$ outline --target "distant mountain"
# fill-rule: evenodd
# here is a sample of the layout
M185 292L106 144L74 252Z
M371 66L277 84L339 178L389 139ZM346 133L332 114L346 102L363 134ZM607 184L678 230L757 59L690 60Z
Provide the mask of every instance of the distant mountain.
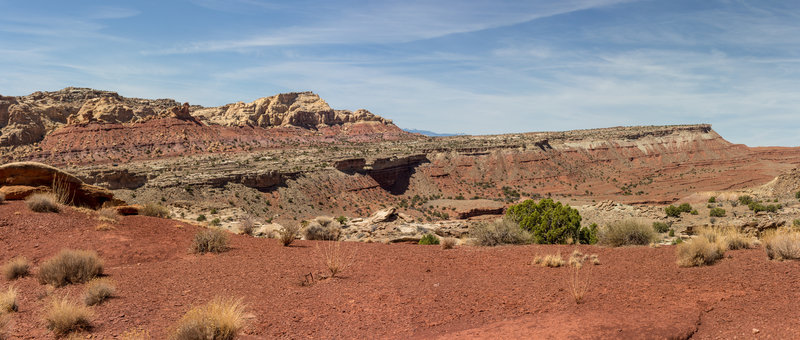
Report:
M463 133L452 134L448 133L438 133L430 131L425 130L409 129L403 129L404 131L412 133L416 133L431 137L442 137L455 136L466 135Z

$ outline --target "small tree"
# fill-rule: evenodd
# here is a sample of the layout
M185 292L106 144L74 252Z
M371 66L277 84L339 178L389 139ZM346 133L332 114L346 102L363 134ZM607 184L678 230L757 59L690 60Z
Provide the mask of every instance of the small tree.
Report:
M531 232L536 243L553 244L559 243L564 245L570 238L574 241L581 241L581 235L580 227L581 217L579 212L568 205L563 205L559 202L555 202L551 199L543 199L538 204L533 200L527 200L519 204L510 206L507 211L507 216L513 221L519 224L521 228ZM591 230L588 230L586 238L590 238Z

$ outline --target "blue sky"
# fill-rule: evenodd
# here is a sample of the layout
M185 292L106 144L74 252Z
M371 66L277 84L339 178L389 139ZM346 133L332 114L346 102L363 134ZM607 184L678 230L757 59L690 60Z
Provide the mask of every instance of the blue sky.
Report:
M800 2L790 1L636 0L484 1L269 1L245 0L127 1L0 1L0 95L20 95L72 86L114 90L125 96L174 99L207 106L254 99L282 92L312 90L337 109L366 109L395 121L400 127L474 134L561 130L630 125L709 123L729 141L751 145L800 146Z

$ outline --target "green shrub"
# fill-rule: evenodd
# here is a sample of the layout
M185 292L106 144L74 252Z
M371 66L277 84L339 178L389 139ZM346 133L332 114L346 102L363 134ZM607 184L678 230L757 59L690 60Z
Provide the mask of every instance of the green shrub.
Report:
M336 218L336 220L339 224L344 225L345 225L348 220L347 217L343 216L340 216Z
M579 237L578 242L584 244L596 244L598 241L598 235L597 237L598 230L598 226L596 223L592 223L589 227L582 227L579 231Z
M763 211L766 211L772 213L777 212L777 210L782 206L773 204L765 205L761 204L763 203L757 202L753 202L748 205L749 209L756 213Z
M220 229L213 228L211 229L205 229L198 231L195 235L191 248L192 252L203 254L207 252L218 253L226 251L229 249L228 244L228 237L226 232Z
M216 218L214 219L210 222L211 227L212 226L219 226L221 224L221 220L218 218Z
M714 203L716 202L716 198L717 197L713 196L708 199L708 203Z
M206 221L207 218L206 217L204 214L201 214L195 219L200 222L205 221Z
M690 213L692 215L697 215L700 213L696 210L691 210Z
M616 221L602 228L599 233L599 242L604 245L615 247L633 245L647 245L653 242L657 239L657 235L652 227L634 220L625 220L621 221Z
M673 205L671 205L665 208L665 212L668 217L680 217L681 212L680 209L679 209Z
M157 204L149 203L144 205L139 211L140 216L141 215L162 218L169 218L169 210L164 206Z
M670 228L668 234L669 237L674 237L675 235L675 230Z
M799 200L800 200L800 191L799 191L795 193L795 198Z
M521 228L515 223L505 218L493 222L474 224L469 227L469 235L476 240L476 245L487 246L495 246L505 244L522 244L529 243L531 238L530 234Z
M685 212L691 212L693 209L690 204L686 203L684 203L680 205L679 204L678 208L682 213Z
M743 205L750 205L750 204L755 202L751 196L747 195L743 195L738 197L738 201Z
M438 237L432 234L426 234L420 239L419 244L422 245L437 245L441 242L440 241Z
M543 199L538 204L533 200L527 200L521 203L509 207L506 215L512 221L518 223L521 228L530 232L533 236L534 242L542 244L563 244L570 240L580 240L580 228L581 216L577 210L550 199Z
M726 211L724 209L720 208L712 208L709 213L710 216L713 217L723 217L726 215Z
M63 286L67 284L73 284L86 282L103 273L103 262L94 251L64 249L55 256L45 261L40 267L38 271L38 281L42 284L50 284L57 287Z
M669 224L664 222L656 221L657 222L653 222L652 226L655 231L659 233L664 233L668 231L669 231L670 226Z

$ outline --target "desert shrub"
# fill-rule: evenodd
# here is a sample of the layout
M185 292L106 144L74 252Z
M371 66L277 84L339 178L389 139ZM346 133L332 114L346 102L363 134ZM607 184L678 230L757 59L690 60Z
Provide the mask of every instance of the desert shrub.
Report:
M657 239L657 235L652 227L635 220L624 220L620 221L616 221L599 230L599 242L604 245L615 247L633 245L647 245L653 242Z
M712 208L709 213L709 216L714 217L723 217L726 215L726 211L724 209L720 208Z
M580 228L579 233L578 243L587 244L596 244L598 241L598 225L595 223L593 223L589 226Z
M119 335L118 340L148 340L153 339L149 331L140 329L130 329Z
M693 215L698 215L699 213L698 211L693 209L693 210L690 211L690 214Z
M161 205L152 203L146 203L143 207L139 209L139 214L146 216L162 218L169 218L169 210L165 207Z
M11 314L0 314L0 340L7 340L5 330L11 318Z
M280 230L278 232L279 239L284 246L288 246L296 239L299 234L300 228L296 225L291 225L289 226L285 226Z
M225 340L231 340L236 338L238 333L244 326L244 306L241 299L221 298L215 298L206 305L196 307L187 312L178 323L174 332L172 338L176 340L198 340L202 339Z
M584 264L588 261L596 265L600 263L596 255L591 256L582 254L579 250L575 249L571 255L569 261L570 272L569 283L570 292L577 304L580 304L587 293L590 286L590 280L591 276L589 272L591 270L584 269Z
M668 236L670 237L674 237L675 235L675 230L670 228L668 232Z
M531 236L527 231L523 230L515 223L505 218L488 223L480 223L469 226L469 235L476 240L476 244L483 246L494 246L506 244L522 244L529 243Z
M0 293L0 314L16 312L18 310L17 299L17 291L14 287L10 287L4 292Z
M204 214L200 214L196 219L196 221L200 222L205 221L207 220L206 216Z
M221 224L221 220L218 218L214 218L210 223L211 226L219 226Z
M116 209L111 207L107 207L101 209L97 211L98 215L98 219L101 221L115 223L119 220L119 215Z
M763 211L771 212L772 213L777 212L781 207L781 205L777 205L771 204L765 205L759 202L753 202L748 205L749 209L756 213Z
M36 193L31 195L26 199L26 203L29 209L35 212L53 212L57 213L60 212L60 206L56 197L56 196L50 193Z
M342 225L345 225L348 220L347 217L343 216L338 216L336 219L336 221Z
M202 254L209 252L214 253L220 253L228 250L228 236L226 232L220 229L214 228L199 230L195 235L191 247L191 252Z
M554 268L563 266L565 263L560 253L555 254L551 254L542 256L538 255L533 258L533 264L542 266L543 267L547 267Z
M747 195L742 195L737 198L739 203L740 203L743 205L750 205L750 204L755 202L751 196Z
M88 284L85 291L84 296L84 303L88 306L100 304L104 301L112 297L115 293L115 287L111 281L106 279L92 279Z
M242 233L249 236L253 236L253 235L255 228L255 223L252 219L248 217L249 218L244 218L240 223L240 229Z
M795 193L795 198L799 200L800 200L800 191L799 191Z
M712 243L718 243L723 249L727 250L746 249L752 247L754 240L737 229L732 227L727 228L704 228L699 230L699 235L705 238Z
M438 245L440 242L438 237L432 234L427 234L422 237L418 243L418 244L423 245Z
M770 259L782 261L783 260L800 260L800 232L794 231L779 231L765 238L765 250L768 257Z
M708 203L714 203L716 202L716 198L715 196L711 196L708 200Z
M455 238L450 237L446 237L441 240L441 245L442 249L450 249L454 248L457 243L457 239Z
M340 241L334 242L327 242L322 246L317 246L318 251L324 264L328 270L331 278L335 277L337 274L342 272L348 268L354 263L355 257L355 252L352 250L349 251L340 245L344 243Z
M678 209L682 212L691 212L693 209L690 204L686 203L684 203L680 205L679 204Z
M55 256L47 260L39 267L38 275L37 277L40 284L49 284L58 287L70 284L82 283L88 281L97 276L102 274L103 268L103 262L94 251L64 249Z
M668 217L679 217L681 213L681 212L678 208L673 205L671 205L665 208L665 212Z
M546 244L563 244L570 240L576 240L581 241L580 225L581 219L579 212L568 205L563 205L559 202L555 202L551 199L544 199L537 203L533 200L527 200L515 205L509 207L506 215L510 220L518 224L523 229L531 233L535 243Z
M72 301L65 297L54 298L46 313L44 318L48 329L58 336L62 336L75 331L89 330L92 326L91 321L93 314L90 309Z
M711 242L708 238L700 236L702 237L695 237L689 241L680 243L676 248L677 264L682 267L686 267L710 265L722 258L727 247L719 242Z
M1 271L6 280L14 280L18 278L23 277L29 274L29 269L30 265L28 261L25 257L15 257L8 262L2 266Z
M330 223L324 225L318 222L310 222L303 230L303 235L306 240L338 240L341 235L341 228L338 223L334 224Z
M663 222L657 221L652 223L652 226L655 231L659 233L663 233L668 232L670 228L670 224Z
M794 219L792 222L792 226L796 228L800 227L800 219Z

